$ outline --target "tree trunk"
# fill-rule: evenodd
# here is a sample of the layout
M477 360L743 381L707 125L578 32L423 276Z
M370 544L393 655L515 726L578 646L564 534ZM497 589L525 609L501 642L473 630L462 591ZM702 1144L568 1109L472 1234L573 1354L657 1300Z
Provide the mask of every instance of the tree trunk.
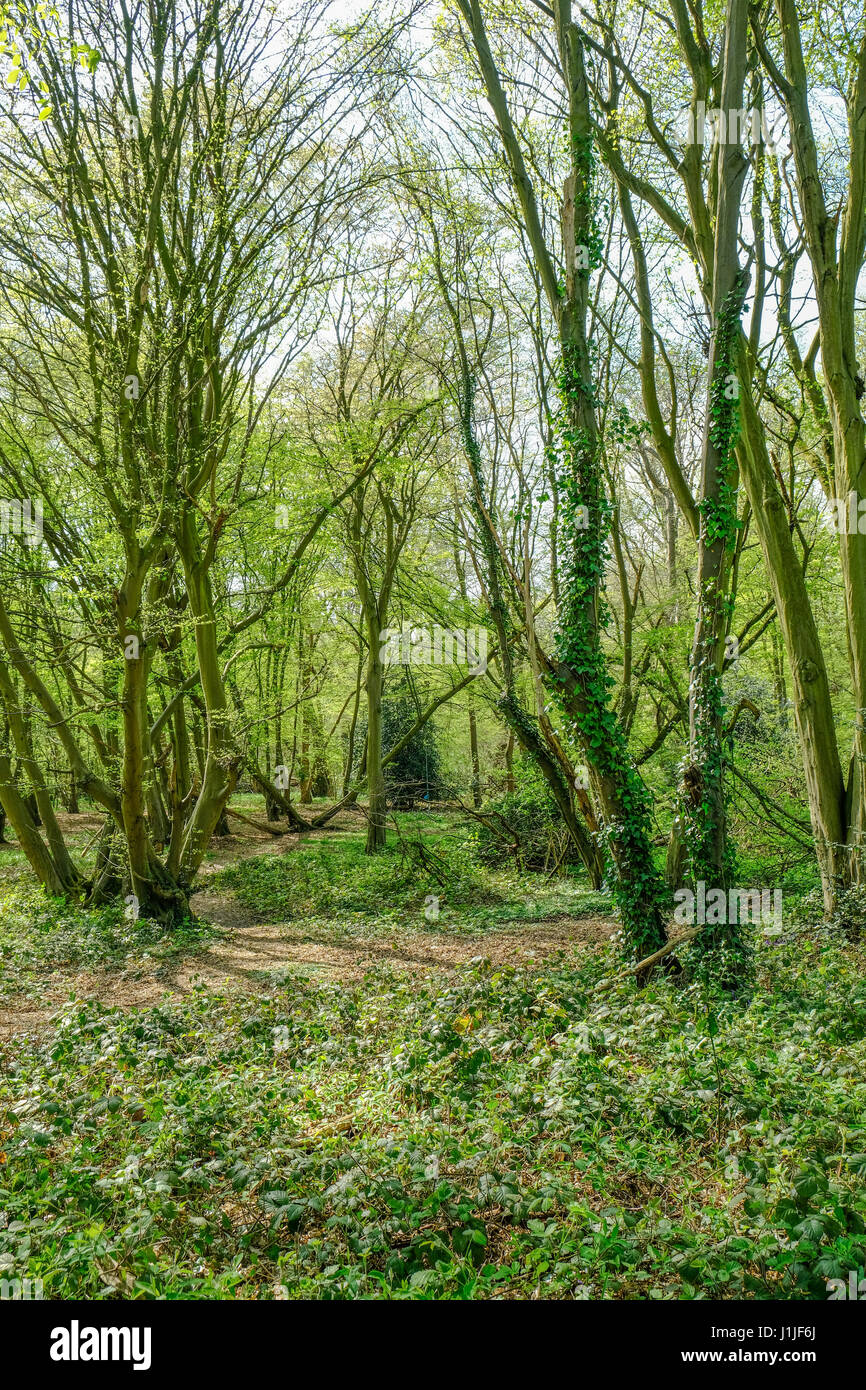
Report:
M373 854L384 848L386 841L386 798L384 772L382 765L382 701L384 685L384 668L380 653L380 635L376 622L368 616L368 630L369 650L367 668L367 706L368 718L366 751L368 790L368 824L366 846L366 854Z
M716 173L717 197L711 301L712 325L702 457L697 585L698 607L690 664L689 709L689 763L683 775L683 813L689 873L693 883L702 880L710 887L728 889L732 858L728 847L723 733L724 713L722 682L731 564L737 537L737 476L735 450L739 430L737 352L746 282L738 261L738 237L742 191L748 165L738 141L724 128L711 151ZM748 0L729 0L722 81L722 109L729 114L742 108L746 63ZM701 935L700 942L716 943L726 932L718 927ZM735 923L726 930L740 941Z

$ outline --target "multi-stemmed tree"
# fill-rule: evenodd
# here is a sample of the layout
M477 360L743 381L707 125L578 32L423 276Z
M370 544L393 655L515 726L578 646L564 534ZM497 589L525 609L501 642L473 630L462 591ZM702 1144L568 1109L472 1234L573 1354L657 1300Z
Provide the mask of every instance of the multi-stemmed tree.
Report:
M238 763L223 672L213 576L215 554L239 493L256 425L269 394L308 335L307 305L324 263L338 169L345 189L351 151L337 142L340 122L354 102L352 82L337 70L342 41L322 30L317 6L307 5L280 21L264 5L251 8L217 0L110 8L82 0L69 13L76 37L99 45L103 58L93 71L68 64L62 47L36 44L28 66L30 84L6 96L2 115L5 171L0 227L3 274L3 378L14 385L2 443L7 485L45 501L45 542L56 565L68 567L98 620L104 658L121 657L119 767L94 736L87 751L3 614L4 653L64 744L81 786L105 808L121 838L123 871L142 911L168 917L185 910L187 891L234 783ZM180 721L149 707L155 663L176 663L183 640L194 648L194 685L204 725L203 766L195 784L186 774ZM6 778L4 807L47 887L73 889L77 877L50 821L41 852L37 828ZM167 851L161 854L148 804L158 750L152 724L172 741L172 809ZM110 533L108 551L94 567L63 513L69 486L82 510L93 510ZM363 40L354 37L355 73L364 67ZM35 792L40 774L31 755L27 757ZM40 451L26 447L32 432L42 439Z

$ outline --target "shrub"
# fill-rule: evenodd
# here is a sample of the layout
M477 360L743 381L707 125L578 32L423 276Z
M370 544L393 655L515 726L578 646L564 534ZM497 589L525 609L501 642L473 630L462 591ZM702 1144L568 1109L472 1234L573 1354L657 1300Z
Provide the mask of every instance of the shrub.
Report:
M560 813L544 782L531 766L524 764L518 768L518 785L513 793L507 792L486 802L479 813L484 818L476 822L474 838L476 856L481 863L490 866L516 865L521 871L550 869L558 863L564 865L577 862L576 852L570 842Z

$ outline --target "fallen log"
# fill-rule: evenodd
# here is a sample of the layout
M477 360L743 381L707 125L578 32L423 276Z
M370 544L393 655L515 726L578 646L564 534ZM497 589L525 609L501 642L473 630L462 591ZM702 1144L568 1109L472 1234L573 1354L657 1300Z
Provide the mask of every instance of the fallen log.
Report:
M227 806L226 814L247 824L256 829L267 833L275 837L281 837L295 832L290 827L284 828L278 827L270 823L265 823L259 822Z

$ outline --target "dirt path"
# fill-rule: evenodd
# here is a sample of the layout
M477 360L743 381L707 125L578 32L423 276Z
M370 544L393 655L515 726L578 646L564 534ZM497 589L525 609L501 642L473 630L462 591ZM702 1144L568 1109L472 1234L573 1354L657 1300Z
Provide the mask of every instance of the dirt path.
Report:
M616 925L609 919L560 916L529 923L521 921L471 936L401 926L355 936L312 933L304 923L263 924L229 892L207 888L207 879L227 864L252 855L287 852L298 845L295 835L277 839L246 829L219 842L219 852L200 872L206 886L191 899L196 916L222 929L222 936L201 952L174 963L154 964L137 972L57 972L47 981L44 999L7 1000L0 1007L0 1039L43 1027L70 997L129 1008L148 1008L168 997L180 998L198 986L259 994L277 986L288 971L312 979L358 983L371 969L383 966L416 975L451 971L480 957L496 965L540 966L554 954L587 950L610 937ZM357 830L357 820L349 816L343 829Z
M450 969L482 957L495 965L540 965L553 954L599 943L610 936L615 926L608 920L561 918L521 924L472 936L399 930L378 937L327 941L312 938L303 926L243 924L244 908L224 901L196 906L201 917L238 929L180 971L174 984L182 990L195 978L214 986L228 981L254 988L264 974L291 968L314 977L358 981L373 967L384 965L417 974Z
M223 928L226 934L203 951L170 968L164 965L134 978L111 972L73 972L58 981L56 975L39 1006L28 1000L0 1005L0 1039L45 1026L59 1007L71 997L127 1008L149 1008L167 997L180 998L198 986L260 994L279 985L286 972L303 974L311 979L358 983L371 969L383 966L416 975L453 971L455 967L481 958L496 966L539 967L554 954L587 950L610 937L615 925L608 919L562 917L510 926L473 936L398 929L384 935L331 941L314 938L304 926L258 924L239 902L228 896L202 892L194 898L197 915Z

